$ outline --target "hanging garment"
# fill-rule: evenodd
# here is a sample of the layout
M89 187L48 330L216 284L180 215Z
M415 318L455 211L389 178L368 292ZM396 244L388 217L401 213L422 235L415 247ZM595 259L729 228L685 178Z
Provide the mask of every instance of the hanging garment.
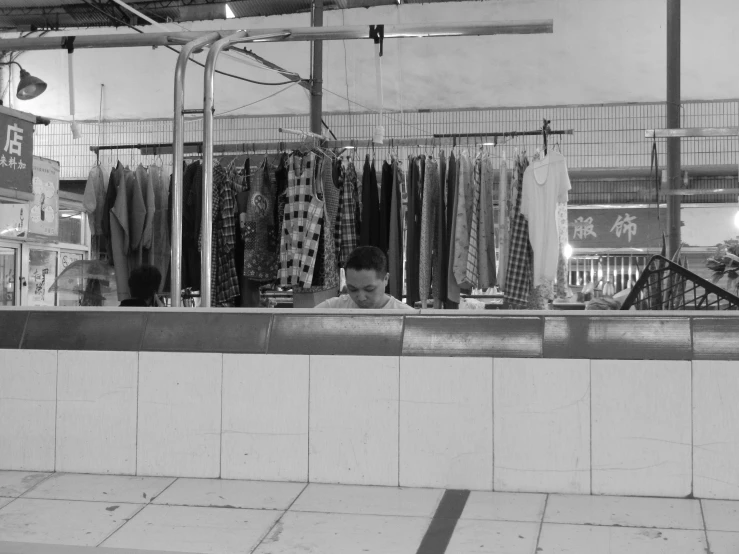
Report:
M279 245L277 241L275 214L275 204L277 200L277 186L274 174L270 169L268 161L265 159L262 167L252 185L248 191L240 193L239 196L246 199L245 211L240 213L241 233L244 245L243 275L250 280L254 281L265 282L273 281L276 277L279 269Z
M352 251L356 248L358 241L357 229L358 225L357 214L358 205L357 196L357 178L354 164L350 162L346 168L339 161L339 177L337 182L340 192L339 208L337 212L337 217L334 227L334 239L338 260L339 267L343 267Z
M511 216L510 240L508 266L506 274L506 283L505 298L511 308L523 308L528 302L532 287L533 269L533 254L529 241L529 232L527 218L520 212L522 192L523 176L529 161L521 155L516 161L516 176L514 185L517 191L515 204Z
M154 216L152 222L152 232L151 241L148 253L148 262L159 270L163 278L160 288L160 293L169 288L165 277L169 269L171 254L171 246L168 222L170 218L168 204L168 188L164 168L156 165L150 165L148 173L154 195Z
M534 253L533 272L533 286L545 285L551 288L556 277L560 245L560 236L557 221L557 203L567 202L567 194L571 187L565 160L562 154L552 150L543 160L534 161L524 172L521 205L521 212L528 220L530 242Z
M212 252L211 265L211 299L217 306L233 306L236 298L240 296L240 287L235 258L235 252L237 228L237 218L236 191L233 185L228 179L226 170L218 162L214 162L213 173L213 224L211 254Z
M336 220L338 211L340 191L334 178L335 168L335 164L329 159L325 159L323 165L321 180L325 210L325 218L329 228L333 230Z
M510 221L509 196L508 175L507 164L505 158L501 162L499 170L499 195L498 200L499 212L499 239L498 243L499 251L498 278L498 287L502 290L506 290L506 279L508 260L509 243Z
M493 200L494 171L490 157L483 157L481 164L481 181L479 235L479 288L486 289L496 284L496 271Z
M303 287L299 292L308 293L315 293L333 290L338 291L340 276L337 260L332 226L328 223L325 217L326 209L324 198L325 194L322 183L322 179L314 179L313 198L310 203L315 206L315 212L321 212L320 223L320 232L317 253L315 257L315 266L311 283ZM317 163L321 175L325 175L325 166L331 167L331 160L323 159Z
M434 247L436 242L436 234L438 230L437 212L439 207L439 199L440 191L438 162L430 158L425 163L425 179L422 210L421 211L421 227L419 269L419 294L422 308L426 308L430 290L432 269L435 265L435 259L438 253Z
M200 235L200 228L202 193L202 166L200 161L195 161L187 167L183 175L182 241L181 286L184 289L189 288L200 291L201 285L201 258L198 246L198 239Z
M380 206L375 165L374 158L370 164L370 157L368 153L366 156L362 180L362 208L361 223L360 246L372 246L381 247L380 234Z
M470 255L470 232L473 215L473 205L475 201L475 186L473 180L473 172L472 163L465 150L460 157L457 193L458 197L456 211L455 246L454 275L460 288L469 289L474 285L468 280L468 259ZM476 203L479 207L479 197Z
M469 230L470 234L465 279L465 283L471 288L478 288L479 280L479 265L478 261L479 255L480 233L480 208L481 186L481 160L478 156L474 163L472 177L472 199L470 223Z
M456 255L455 248L455 235L458 205L458 180L460 160L454 156L452 151L449 160L449 165L447 175L447 244L447 299L444 307L447 309L458 309L461 298L460 295L460 289L454 274L454 264Z
M152 244L153 224L156 208L156 203L154 190L149 171L143 165L139 165L137 169L137 179L142 190L146 213L141 241L141 246L142 250L149 250ZM147 259L145 263L150 263Z
M389 294L395 298L402 300L404 276L403 271L403 228L401 186L403 179L403 174L399 164L395 158L393 158L391 167L393 179L391 183L391 208L389 232L389 246L388 250L389 270L390 275L389 280Z
M140 232L143 228L145 216L145 209L136 178L135 173L126 169L122 170L123 178L116 195L116 202L111 212L111 230L113 259L116 271L118 297L121 301L130 298L130 293L128 282L130 271L135 268L139 253L134 249L133 234L135 230L140 242Z
M306 176L306 185L309 190L304 232L300 238L299 244L301 244L299 255L299 272L297 286L309 289L312 285L322 232L324 203L313 191L315 157L311 156L303 175Z
M101 247L105 244L105 240L102 225L109 174L108 170L97 163L89 172L83 197L83 209L88 215L88 222L91 234L91 255L92 259L99 259Z
M110 265L114 265L112 242L111 210L114 208L117 198L117 191L124 178L124 169L122 164L118 162L115 169L111 172L106 193L101 223L101 228L106 249L107 258Z
M432 273L433 278L434 306L435 309L442 309L447 298L448 266L448 254L446 194L445 185L446 183L447 163L444 152L440 152L439 167L439 187L437 216L436 227L437 225L435 248L437 253Z
M129 226L130 238L131 260L133 264L131 270L142 265L142 244L147 217L147 213L143 185L141 179L148 182L148 178L145 168L140 165L135 172L130 170L133 188L132 201L128 206L129 212Z
M289 165L287 197L287 202L285 209L280 249L280 285L285 286L290 285L299 286L301 282L301 273L305 274L301 260L303 256L304 240L308 229L309 217L308 211L311 204L314 154L310 153L303 158L292 156Z
M420 300L418 262L418 250L416 245L420 243L420 236L421 209L419 198L420 166L416 159L410 157L408 163L409 170L407 184L407 202L406 225L407 230L406 259L406 303L412 307Z
M391 164L386 161L382 165L381 181L380 204L380 212L379 247L387 254L389 250L390 238L389 238L391 219L394 171Z

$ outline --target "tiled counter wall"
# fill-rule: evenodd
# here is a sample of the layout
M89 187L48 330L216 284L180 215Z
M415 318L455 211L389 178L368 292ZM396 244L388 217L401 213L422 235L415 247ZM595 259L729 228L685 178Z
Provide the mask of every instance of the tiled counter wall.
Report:
M0 469L271 480L491 490L739 499L739 362L722 360L637 360L491 357L299 355L18 349L0 349Z

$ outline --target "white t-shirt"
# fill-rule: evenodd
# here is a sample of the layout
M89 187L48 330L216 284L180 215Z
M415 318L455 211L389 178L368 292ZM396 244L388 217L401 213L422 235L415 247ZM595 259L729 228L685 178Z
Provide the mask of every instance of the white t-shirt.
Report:
M551 284L556 277L559 251L559 236L557 222L557 203L566 203L571 186L564 156L560 152L550 151L544 159L535 161L526 169L523 180L521 211L528 219L530 240L534 255L533 282L534 286Z
M331 298L315 306L315 309L362 309L353 301L349 295L342 295L342 296ZM381 309L391 310L404 309L413 309L412 307L398 300L389 295L389 299L385 305Z

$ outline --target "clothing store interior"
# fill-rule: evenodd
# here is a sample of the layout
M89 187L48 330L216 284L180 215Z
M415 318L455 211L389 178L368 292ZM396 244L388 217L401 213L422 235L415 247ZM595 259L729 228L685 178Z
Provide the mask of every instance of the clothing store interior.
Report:
M40 29L20 35L27 44L8 54L3 70L4 108L25 112L27 130L6 140L1 227L3 306L116 306L132 297L128 282L135 268L154 265L160 275L156 306L235 308L310 308L347 292L345 265L355 246L377 246L387 257L387 294L412 308L441 310L736 309L737 171L735 123L739 113L731 80L705 70L699 59L726 49L704 41L704 29L690 22L682 36L684 55L676 67L662 28L663 2L644 13L626 13L622 31L632 38L624 45L620 33L598 34L614 7L569 1L526 8L516 2L375 2L356 10L331 1L297 8L286 2L228 4L180 7L180 23L167 22L164 12L87 5L88 25L58 14L80 36L32 25L40 19L8 10L7 21ZM211 41L190 56L180 104L172 114L173 74L184 35L147 47L125 42L129 34L248 29L253 38L235 39L205 67ZM300 36L289 27L337 28L334 36ZM32 98L18 87L25 75L42 83ZM118 43L83 41L82 35L107 34ZM46 180L34 170L42 162L56 167ZM13 137L24 154L11 166ZM126 79L119 68L136 68L137 78ZM690 126L677 139L669 128ZM24 116L6 112L7 125Z

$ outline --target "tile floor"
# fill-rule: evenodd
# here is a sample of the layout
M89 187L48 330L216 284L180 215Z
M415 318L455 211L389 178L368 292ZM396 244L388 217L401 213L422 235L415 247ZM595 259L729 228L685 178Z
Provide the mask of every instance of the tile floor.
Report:
M416 554L442 498L444 490L197 479L0 471L0 554L94 554L98 547L107 548L102 554L129 554L148 552L291 554L297 552L319 554ZM469 496L446 549L446 554L618 554L739 554L739 501L729 501L544 494L472 492Z

